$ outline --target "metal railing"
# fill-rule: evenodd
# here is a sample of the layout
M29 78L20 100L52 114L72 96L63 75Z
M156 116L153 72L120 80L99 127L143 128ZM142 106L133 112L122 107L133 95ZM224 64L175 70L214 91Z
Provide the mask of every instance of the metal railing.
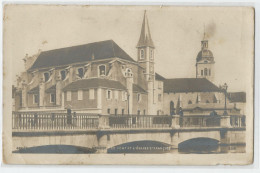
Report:
M25 113L19 112L13 112L12 119L12 127L13 129L34 130L52 130L73 129L91 129L98 128L99 120L98 115L78 114L54 113L37 113L29 112Z
M171 127L172 121L172 117L170 116L161 116L145 115L139 116L141 115L131 115L127 116L127 115L122 116L118 115L119 116L110 116L109 119L109 127L114 128L167 128Z
M209 116L205 115L203 116L199 116L195 115L197 116L186 116L180 117L179 121L180 127L220 127L221 123L221 117L219 116Z

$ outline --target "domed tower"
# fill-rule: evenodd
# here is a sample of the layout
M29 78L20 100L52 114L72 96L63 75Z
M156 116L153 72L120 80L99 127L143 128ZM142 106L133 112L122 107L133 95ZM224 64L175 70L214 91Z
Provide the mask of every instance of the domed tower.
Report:
M212 53L208 48L208 40L205 39L205 34L204 32L204 37L202 41L201 42L201 50L198 54L196 60L196 78L206 78L210 81L214 83L214 75L215 77L214 66L215 63L214 58Z

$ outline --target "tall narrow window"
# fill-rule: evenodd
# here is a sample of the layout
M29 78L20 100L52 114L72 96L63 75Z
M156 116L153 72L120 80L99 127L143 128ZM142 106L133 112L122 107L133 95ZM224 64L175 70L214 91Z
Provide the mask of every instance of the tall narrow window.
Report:
M95 91L94 89L89 89L89 99L95 99L95 95L93 94L95 94L94 90Z
M107 98L108 100L112 99L112 91L111 90L107 90Z
M144 109L143 111L143 115L146 115L146 111Z
M137 101L140 102L141 100L141 94L138 93L137 96Z
M67 71L63 70L61 71L60 72L61 80L65 80L66 76L66 72Z
M144 59L144 50L142 48L140 51L140 59Z
M100 65L99 68L99 76L105 76L106 74L106 66L104 65Z
M150 58L152 61L153 57L153 50L151 48L150 53Z
M203 76L203 70L201 70L201 76Z
M115 109L115 116L117 116L117 113L118 109Z
M204 75L207 76L208 75L207 70L207 68L205 68L204 71Z
M122 109L122 115L124 115L124 109Z
M140 110L138 110L137 113L137 115L140 115Z
M48 81L50 77L50 73L49 72L45 72L44 75L44 81L47 82Z
M81 78L83 78L84 74L84 72L83 68L78 68L78 76Z
M66 94L66 99L67 101L71 101L71 91L67 91Z
M110 109L108 107L107 112L109 115L110 113Z
M56 101L56 94L55 93L51 93L50 96L50 103L55 103Z
M209 69L209 76L211 76L211 69Z
M78 90L78 100L83 100L83 91L82 90Z
M39 95L37 94L33 94L33 104L38 104L39 102Z

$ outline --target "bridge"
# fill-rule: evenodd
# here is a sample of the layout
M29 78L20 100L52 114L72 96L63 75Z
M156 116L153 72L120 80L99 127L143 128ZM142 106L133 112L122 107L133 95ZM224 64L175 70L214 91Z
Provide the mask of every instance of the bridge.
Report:
M40 146L61 145L69 145L94 149L99 153L105 153L119 146L130 146L126 144L142 142L156 142L161 144L168 149L177 149L184 145L187 141L198 140L214 141L218 144L227 146L241 144L245 144L245 116L239 115L227 115L223 116L213 115L202 115L182 116L176 115L172 116L134 115L99 115L79 113L70 114L62 113L55 113L13 112L12 118L13 140L12 150L15 151L20 149ZM149 150L149 147L143 146L142 150Z

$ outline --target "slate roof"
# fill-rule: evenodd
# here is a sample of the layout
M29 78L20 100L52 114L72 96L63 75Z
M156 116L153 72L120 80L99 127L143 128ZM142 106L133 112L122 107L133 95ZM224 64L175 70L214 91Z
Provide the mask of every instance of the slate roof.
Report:
M160 81L164 81L166 79L157 73L155 73L155 79Z
M228 98L229 98L231 102L238 102L245 103L246 101L246 93L244 92L232 92L228 93Z
M32 94L40 92L39 91L39 86L37 86L33 88L26 93Z
M201 50L198 54L196 60L198 62L202 60L214 61L213 53L211 51L206 49L207 50Z
M155 48L153 47L155 47L151 37L150 30L148 22L148 17L147 19L146 11L145 11L143 20L141 32L140 37L138 42L137 47L143 47L147 46Z
M143 93L147 93L147 91L143 89L143 88L136 84L133 84L133 92Z
M45 92L47 93L56 92L56 85L53 85L47 89L46 90Z
M69 84L63 88L64 91L71 90L85 89L90 88L99 88L97 87L106 88L115 89L126 90L126 87L121 84L120 82L112 80L97 78L93 78L91 79L84 79L78 80Z
M70 47L63 48L52 50L41 52L39 56L32 66L29 70L32 70L40 68L52 67L72 64L74 63L78 63L82 62L91 61L94 56L94 60L99 60L116 57L126 60L136 62L123 50L112 40L107 40L105 41L97 42L81 45Z
M173 79L166 79L164 82L164 93L169 93L174 92L172 93L185 92L223 92L219 88L208 80L204 78L177 78Z

